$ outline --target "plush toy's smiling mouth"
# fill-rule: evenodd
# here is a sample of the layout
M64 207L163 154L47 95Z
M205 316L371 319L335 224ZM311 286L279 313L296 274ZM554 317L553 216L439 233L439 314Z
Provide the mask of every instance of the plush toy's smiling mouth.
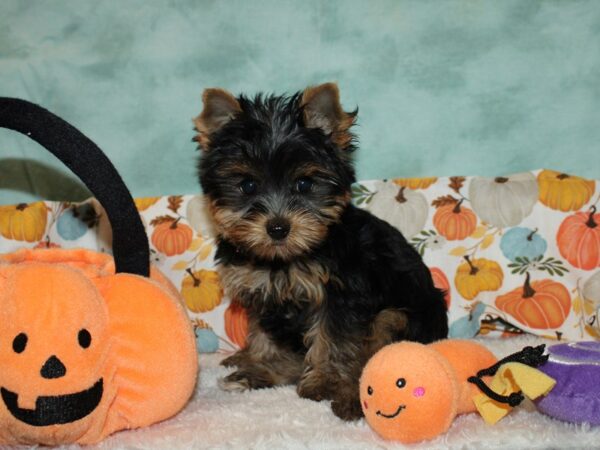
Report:
M31 426L45 426L70 423L80 419L91 413L98 405L102 397L103 391L103 381L101 378L89 389L73 394L54 396L39 396L36 400L36 407L34 410L18 408L18 394L10 391L4 388L0 388L2 398L7 408L15 418Z
M390 419L395 417L399 415L402 410L406 408L406 405L400 405L396 411L396 412L390 415L387 415L383 413L379 410L376 412L376 415L381 416L385 418Z

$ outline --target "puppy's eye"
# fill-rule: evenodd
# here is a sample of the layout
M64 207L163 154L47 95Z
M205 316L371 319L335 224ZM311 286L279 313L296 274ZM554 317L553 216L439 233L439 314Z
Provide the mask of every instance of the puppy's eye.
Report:
M400 378L396 381L396 385L398 388L402 388L406 386L406 380L404 378Z
M15 353L21 353L25 350L28 340L28 336L24 333L19 333L14 339L12 345L13 349Z
M299 193L304 194L310 192L312 188L314 183L313 180L307 177L300 177L296 182L296 189Z
M373 393L373 388L370 386L368 386L367 391L368 395L372 395Z
M251 179L244 179L240 184L240 189L244 194L248 195L252 195L256 193L258 187L258 183L255 181Z

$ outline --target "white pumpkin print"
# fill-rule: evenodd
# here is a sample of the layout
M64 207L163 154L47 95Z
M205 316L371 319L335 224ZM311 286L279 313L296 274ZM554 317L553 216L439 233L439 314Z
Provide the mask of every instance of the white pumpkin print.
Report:
M473 177L469 187L469 198L473 209L481 220L500 228L511 227L518 225L531 213L538 199L538 184L534 175L528 172L502 177L489 178L481 177Z
M381 218L400 230L404 237L408 239L422 230L425 225L428 215L429 210L428 203L424 195L418 192L402 187L390 182L377 182L375 186L376 193L369 204L369 210L375 215Z
M198 234L204 237L215 235L214 234L213 226L206 207L204 195L196 195L189 200L186 209L186 217L189 223L196 232Z
M583 295L584 299L593 303L597 315L600 311L600 271L597 271L594 275L589 278L584 284L583 289Z

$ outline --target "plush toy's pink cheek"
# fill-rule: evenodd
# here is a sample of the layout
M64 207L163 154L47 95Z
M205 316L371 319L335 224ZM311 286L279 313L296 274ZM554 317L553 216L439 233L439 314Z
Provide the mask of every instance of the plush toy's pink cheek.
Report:
M363 403L365 410L368 409L368 404L366 400L364 401L363 402Z
M416 397L421 397L425 395L425 388L423 387L418 387L413 390L413 396Z

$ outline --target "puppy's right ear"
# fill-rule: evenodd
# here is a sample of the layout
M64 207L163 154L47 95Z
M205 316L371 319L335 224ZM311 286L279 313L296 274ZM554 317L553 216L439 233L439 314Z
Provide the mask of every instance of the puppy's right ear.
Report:
M200 115L193 120L198 134L195 139L205 151L210 145L210 135L217 131L233 118L237 113L241 112L241 107L235 97L230 93L222 89L216 88L210 88L204 90L202 97L203 101L203 109Z

